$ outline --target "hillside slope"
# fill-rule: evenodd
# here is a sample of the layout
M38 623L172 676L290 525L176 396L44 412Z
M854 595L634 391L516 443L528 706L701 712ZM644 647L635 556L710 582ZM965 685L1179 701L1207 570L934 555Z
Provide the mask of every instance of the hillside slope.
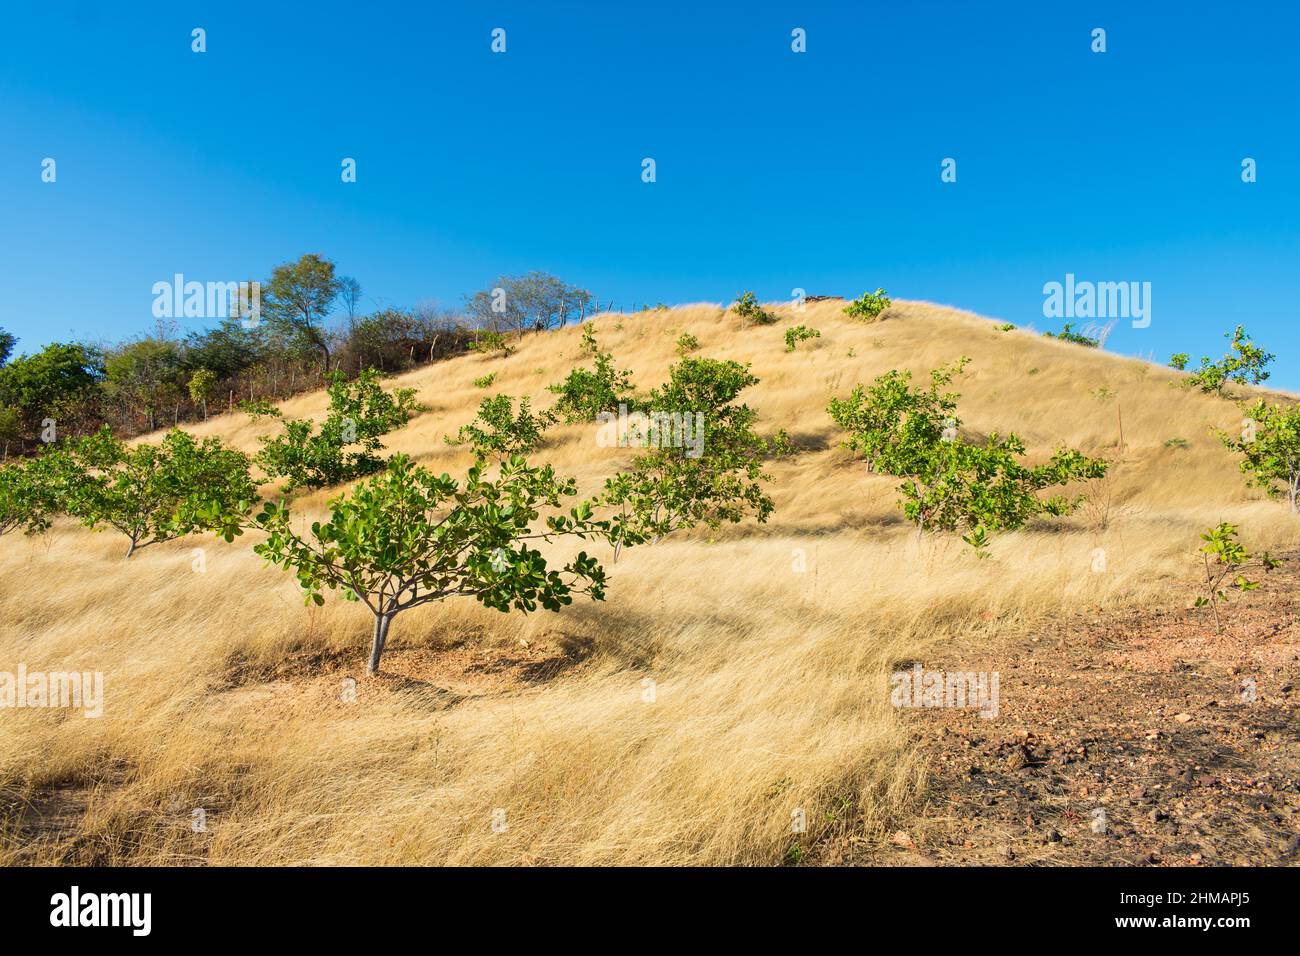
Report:
M999 636L1081 608L1182 607L1191 599L1198 532L1222 519L1238 522L1249 545L1286 549L1300 543L1300 521L1249 489L1209 428L1237 428L1241 415L1231 402L1175 388L1176 372L1020 331L1000 332L993 321L926 303L894 303L885 320L868 326L842 316L842 303L821 302L770 327L746 327L713 304L595 318L598 340L644 389L664 380L683 331L699 337L699 355L748 362L761 383L745 394L765 434L787 429L800 453L770 463L775 511L769 523L695 532L629 551L610 569L608 600L521 618L461 602L412 611L395 623L384 676L361 680L366 612L338 600L307 610L290 576L263 564L243 538L230 545L200 537L149 548L123 562L121 541L62 525L45 541L0 540L0 669L103 671L106 710L99 720L35 710L0 713L0 799L11 810L0 832L0 861L283 863L780 863L829 835L881 839L912 809L925 784L924 759L889 702L889 673L937 648L986 647ZM978 561L958 539L917 537L900 516L892 479L870 475L841 447L826 401L893 367L925 373L964 354L973 360L955 386L965 427L977 433L1017 431L1037 457L1064 443L1115 463L1079 514L995 539L990 560ZM433 468L462 474L469 455L442 440L471 419L480 397L500 391L549 405L546 389L579 360L579 329L527 336L509 359L463 356L398 377L431 409L386 442ZM596 446L594 425L557 427L537 455L593 492L635 452ZM193 429L252 451L273 426L224 415ZM783 330L794 321L820 329L822 337L785 353ZM320 416L326 399L313 393L283 403L288 416ZM320 513L333 491L300 497L294 511ZM487 393L472 384L490 370L498 374ZM202 808L207 829L193 831L193 810ZM340 693L357 677L355 701ZM808 832L791 832L801 810Z

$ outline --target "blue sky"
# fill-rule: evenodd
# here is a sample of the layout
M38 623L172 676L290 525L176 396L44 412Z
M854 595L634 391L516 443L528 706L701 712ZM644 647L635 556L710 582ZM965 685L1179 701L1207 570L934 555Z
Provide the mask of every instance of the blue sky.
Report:
M0 326L19 334L21 351L61 338L119 339L151 328L152 284L180 272L199 281L266 277L274 265L311 250L362 281L367 306L459 301L499 275L543 268L616 302L726 301L744 287L767 299L789 298L792 289L851 295L881 285L896 297L930 299L1043 329L1043 283L1064 278L1152 283L1151 327L1118 324L1107 347L1164 361L1173 350L1218 356L1238 322L1279 357L1271 384L1300 391L1300 56L1300 7L1294 3L732 3L315 3L308 14L276 4L213 3L8 5L0 63ZM341 158L357 159L357 183L340 182ZM807 29L807 54L790 51L792 28ZM57 159L57 183L41 183L42 158ZM207 53L190 52L192 28L207 30ZM490 52L492 28L507 30L507 53ZM1241 182L1242 158L1257 160L1258 182ZM957 183L940 182L943 158L957 160ZM1094 27L1107 30L1107 53L1090 52ZM641 182L642 158L656 159L657 183Z

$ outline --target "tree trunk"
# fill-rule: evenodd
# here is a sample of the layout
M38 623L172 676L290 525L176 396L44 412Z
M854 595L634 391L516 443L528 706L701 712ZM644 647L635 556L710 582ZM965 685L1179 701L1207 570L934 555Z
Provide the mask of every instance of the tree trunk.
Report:
M132 537L127 551L125 555L126 559L130 559L136 547L136 539Z
M386 642L389 627L393 614L380 614L376 616L370 657L367 668L367 675L374 675L378 673L380 661Z

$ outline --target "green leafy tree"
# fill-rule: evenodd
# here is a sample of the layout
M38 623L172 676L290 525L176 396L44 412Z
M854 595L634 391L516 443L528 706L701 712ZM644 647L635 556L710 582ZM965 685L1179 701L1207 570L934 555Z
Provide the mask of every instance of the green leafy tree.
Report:
M851 317L869 322L874 321L890 306L891 300L882 288L878 288L874 293L864 292L862 296L852 301L845 307L844 312Z
M500 394L481 400L474 422L460 427L456 438L447 437L445 441L451 445L469 444L479 458L493 457L502 460L519 455L526 455L536 449L541 442L545 430L555 422L554 416L548 411L537 414L532 413L529 398L520 398L518 413L514 411L513 399L508 395Z
M753 291L743 291L732 305L732 310L742 319L742 327L750 323L758 325L770 325L776 321L776 316L761 307Z
M331 373L328 386L329 411L318 432L314 421L285 419L281 435L259 438L263 445L255 460L269 478L285 478L285 492L301 487L320 488L345 482L381 470L385 461L376 453L383 449L381 437L406 424L419 408L413 389L399 388L390 393L383 390L378 383L378 373L371 368L351 383L340 373ZM278 409L258 409L258 413L279 416Z
M1208 357L1202 357L1199 369L1189 374L1184 384L1210 394L1221 395L1228 382L1243 384L1260 384L1270 377L1267 367L1276 357L1254 345L1243 326L1238 325L1232 333L1225 333L1225 338L1230 338L1230 350L1217 363ZM1171 357L1169 366L1184 371L1191 357L1186 353L1177 353Z
M103 370L101 357L95 350L78 343L51 343L37 353L12 359L0 368L0 404L19 410L21 418L21 435L24 440L35 439L42 430L42 422L48 419L63 422L73 417L91 400Z
M1239 467L1248 477L1248 484L1261 488L1271 497L1286 497L1292 514L1300 513L1300 404L1272 405L1260 400L1247 410L1241 433L1236 437L1220 431L1219 438L1225 446L1243 456Z
M892 370L876 378L871 386L857 385L847 399L832 398L827 410L833 421L849 435L841 443L864 458L868 471L882 471L889 474L908 474L920 468L933 447L943 438L946 429L955 434L957 393L943 391L970 361L963 356L953 365L932 370L928 389L913 389L910 371Z
M68 469L65 456L47 452L0 468L0 536L21 527L28 536L42 533L50 527L55 517L61 513L70 479L74 473Z
M1238 529L1230 523L1223 522L1199 536L1205 543L1201 548L1205 571L1204 593L1196 598L1195 607L1210 606L1217 634L1222 628L1219 605L1228 603L1228 589L1244 592L1258 589L1259 583L1246 577L1245 572L1255 569L1270 572L1281 564L1266 552L1255 558L1237 538Z
M664 434L673 432L671 426L658 425L659 444L638 457L630 469L607 480L601 502L617 510L612 524L616 555L623 546L652 540L701 523L715 529L725 522L738 523L751 513L763 523L773 510L773 502L764 492L762 483L771 479L761 468L770 444L752 430L758 414L737 399L742 391L758 382L745 365L736 362L687 357L671 368L669 382L651 392L647 406L660 421L686 422L689 415L702 429L698 443L663 441Z
M473 341L470 346L472 350L489 357L495 355L505 358L517 351L515 347L509 343L504 334L491 329L484 329L477 332Z
M192 401L202 406L204 420L208 419L208 402L215 393L217 382L217 378L214 372L205 368L199 368L192 373L187 385L187 389Z
M1091 348L1098 348L1101 340L1073 331L1073 323L1066 323L1058 334L1050 331L1043 333L1044 337L1052 338Z
M12 353L17 341L16 337L2 328L0 328L0 366L3 366L8 360Z
M335 275L335 263L316 254L306 254L297 261L276 267L262 289L262 313L270 325L306 352L320 353L323 373L329 373L331 362L330 336L326 321L341 290L341 279Z
M162 338L146 337L119 346L109 351L105 359L105 384L110 394L129 407L138 407L143 414L150 431L156 429L158 412L170 405L182 394L183 368L182 352L178 343Z
M295 573L307 601L323 605L325 590L339 590L345 599L364 603L375 618L367 672L377 674L393 618L410 608L455 597L469 597L499 611L561 610L577 593L603 600L606 574L596 560L581 552L557 572L529 542L550 541L567 536L606 538L607 524L593 519L589 501L545 519L544 530L534 530L542 508L557 509L577 491L572 479L559 479L550 467L535 467L518 457L504 463L497 478L486 479L482 461L471 467L463 484L416 466L404 455L395 455L384 472L330 502L330 520L313 524L308 534L294 529L287 506L267 503L255 522L269 537L253 549L270 562Z
M200 441L178 428L168 432L160 444L125 445L106 428L48 453L56 469L69 476L62 509L91 529L110 526L129 538L127 559L138 549L209 528L208 515L247 512L256 498L257 484L249 477L249 457L211 437Z
M615 411L622 405L635 406L630 372L616 369L611 352L601 352L597 344L593 327L589 324L583 328L581 351L594 361L594 368L574 368L562 383L548 386L548 391L558 395L559 399L550 411L568 423L588 422L595 421L598 413Z
M809 340L815 338L819 338L821 334L819 330L802 325L798 325L786 330L785 335L786 352L794 352L799 342Z

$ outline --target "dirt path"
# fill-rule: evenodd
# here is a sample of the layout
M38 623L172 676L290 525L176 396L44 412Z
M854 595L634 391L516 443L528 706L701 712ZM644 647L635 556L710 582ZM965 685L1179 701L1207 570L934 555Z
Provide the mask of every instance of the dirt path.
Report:
M1000 671L999 715L985 720L973 710L917 709L905 713L931 760L930 785L922 815L880 848L845 841L827 849L823 862L873 865L1020 864L1181 865L1300 865L1300 726L1295 685L1300 668L1300 554L1290 554L1281 569L1264 578L1261 590L1235 599L1226 612L1224 632L1216 636L1205 609L1071 617L973 656L925 660L925 669Z

